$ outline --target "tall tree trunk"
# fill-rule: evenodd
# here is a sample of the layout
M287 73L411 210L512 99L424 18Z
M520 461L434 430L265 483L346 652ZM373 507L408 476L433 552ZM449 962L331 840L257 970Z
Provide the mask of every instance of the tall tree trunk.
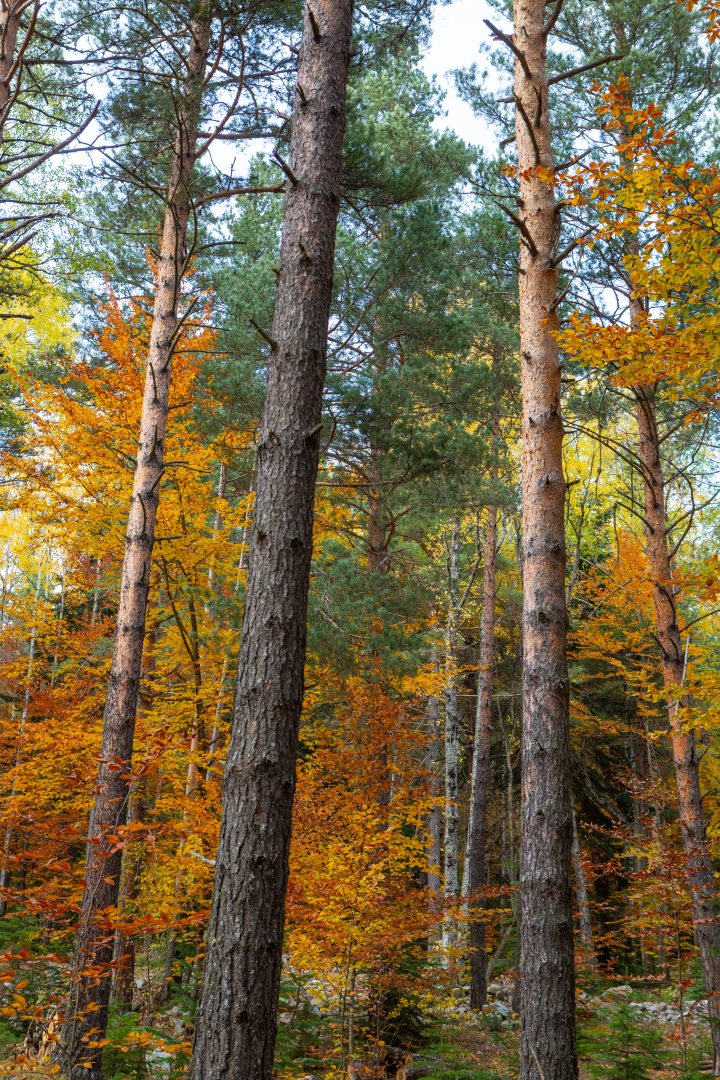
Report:
M562 462L561 364L555 339L558 273L554 260L559 213L552 178L554 168L548 100L546 17L552 18L546 0L514 0L514 46L520 54L515 63L516 131L520 182L521 250L520 301L523 419L523 453L522 464L524 564L524 690L522 764L521 913L521 1073L523 1080L573 1080L577 1075L571 867L571 785L569 731L569 690L567 660L566 552L564 514L566 488Z
M459 890L458 868L459 858L459 788L460 750L459 713L456 670L457 632L461 537L459 521L452 524L448 557L448 607L445 640L445 659L446 683L444 691L445 707L445 817L444 840L444 892L446 908L442 932L442 944L447 965L454 966L456 959L454 954L457 944L457 920L454 910L449 910L457 905Z
M714 1075L720 1075L720 920L713 869L706 832L701 796L699 766L694 732L685 728L683 711L691 706L691 699L683 690L685 674L685 655L677 615L677 592L674 584L667 522L663 468L661 459L654 390L646 386L634 387L644 488L647 557L653 584L657 636L662 652L662 666L671 732L679 811L688 880L691 894L693 924L702 962L714 1048Z
M481 1009L487 1000L486 951L486 924L476 916L485 908L479 894L487 882L486 854L487 804L490 776L490 752L492 721L492 698L495 658L495 612L497 549L497 507L489 506L484 545L483 602L477 701L467 845L468 885L470 896L470 1004L472 1009Z
M336 231L339 207L346 96L352 28L353 0L315 0L305 11L292 129L291 153L263 427L258 453L256 498L234 720L223 787L223 809L203 991L199 1007L190 1075L192 1080L270 1080L273 1067L299 721L302 707L308 589L312 549L314 496L317 473Z
M13 96L12 89L14 78L17 74L16 61L18 50L18 40L22 15L29 11L29 20L22 44L23 48L32 35L39 9L39 3L26 0L0 0L0 141L3 134Z
M103 1037L107 1026L113 936L106 913L118 903L122 851L110 837L126 822L130 788L129 781L160 482L163 469L173 349L178 325L178 305L185 264L186 235L191 204L190 188L196 157L202 91L208 53L211 18L209 0L202 0L191 28L191 41L185 63L186 75L178 107L178 123L162 234L139 437L139 447L131 499L110 679L104 713L103 737L95 799L90 818L88 855L80 920L72 970L72 986L66 1008L58 1056L69 1080L98 1080L102 1075L100 1049L95 1044Z

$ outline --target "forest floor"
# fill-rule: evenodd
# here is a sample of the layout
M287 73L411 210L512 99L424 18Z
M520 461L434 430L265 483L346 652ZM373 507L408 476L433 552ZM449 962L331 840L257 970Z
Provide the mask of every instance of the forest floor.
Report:
M582 1080L699 1080L708 1074L709 1040L697 971L683 981L682 987L602 981L584 985L578 993L578 1029ZM469 1012L467 988L428 988L426 1009L410 1016L407 1036L392 1040L411 1054L406 1080L511 1080L518 1076L519 1018L512 1010L513 981L501 975L491 986L490 1002L481 1015ZM113 1015L105 1058L106 1080L182 1080L190 1047L192 1011L192 965L181 963L167 1003L157 1005L163 951L148 957L147 978L137 980L138 1011ZM40 1004L56 999L61 987L62 963L48 963L47 942L32 920L9 919L0 924L0 942L26 958L24 973L5 974L0 982L0 1077L28 1080L57 1077L47 1063L37 1062L28 1038L28 1019L34 1008L47 1019L53 1007ZM276 1073L283 1080L337 1080L347 1075L332 1052L334 1017L317 1006L305 985L304 999L291 988L282 997ZM358 1050L354 1056L369 1067L372 1061ZM374 1080L384 1074L372 1070L359 1073Z
M697 987L689 988L688 997L680 999L675 988L646 988L612 984L603 988L595 987L593 993L579 992L578 1035L581 1080L658 1080L662 1079L697 1080L711 1074L709 1036ZM428 1044L417 1052L408 1073L409 1080L509 1080L518 1076L519 1040L519 1017L505 1005L509 992L501 992L479 1017L457 1006L433 1029Z

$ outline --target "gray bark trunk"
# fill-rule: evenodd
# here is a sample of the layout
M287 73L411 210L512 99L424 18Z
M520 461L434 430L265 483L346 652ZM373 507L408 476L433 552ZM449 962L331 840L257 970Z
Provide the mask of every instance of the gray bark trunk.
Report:
M457 638L458 600L460 573L460 527L457 521L452 526L450 539L448 563L448 609L445 640L445 662L447 679L444 692L445 706L445 817L444 840L444 891L446 910L443 922L442 943L446 963L452 966L455 962L454 950L457 946L457 920L453 909L458 903L459 823L459 779L460 757L459 720L457 677L455 673Z
M431 739L430 750L430 772L433 796L436 800L429 815L428 828L429 837L428 864L428 884L430 912L436 921L430 931L430 945L438 944L438 930L442 908L442 877L441 872L443 819L441 773L441 751L439 725L440 711L439 699L433 695L428 699L427 716Z
M471 981L470 1004L473 1009L481 1009L487 1000L486 952L486 926L477 917L484 907L479 895L487 882L486 852L487 804L490 779L490 752L492 721L492 697L495 657L495 610L497 535L497 508L489 506L484 546L483 602L479 672L467 847L468 887L470 898L470 967Z
M576 894L579 916L580 937L587 964L592 971L597 970L597 964L594 946L593 930L587 879L582 859L582 852L577 825L576 815L573 809L572 820L573 831L572 854L575 874Z
M321 416L337 222L353 8L352 0L316 0L305 12L292 131L290 167L296 182L288 182L264 418L257 462L256 498L234 720L223 786L223 811L203 988L198 1013L190 1078L196 1080L269 1080L273 1069L299 719L302 709L308 587L312 547L314 495L319 456Z

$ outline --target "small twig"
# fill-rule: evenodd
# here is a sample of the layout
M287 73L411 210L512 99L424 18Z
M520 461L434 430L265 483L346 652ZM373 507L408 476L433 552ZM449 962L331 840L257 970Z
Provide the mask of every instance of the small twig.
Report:
M264 330L255 320L251 318L250 323L259 335L270 345L271 349L276 350L278 349L278 344L267 331Z
M296 83L296 92L300 100L303 107L304 107L308 104L308 100L306 95L300 83Z
M552 258L549 263L549 267L556 268L561 264L590 234L596 230L594 225L570 243L557 255Z

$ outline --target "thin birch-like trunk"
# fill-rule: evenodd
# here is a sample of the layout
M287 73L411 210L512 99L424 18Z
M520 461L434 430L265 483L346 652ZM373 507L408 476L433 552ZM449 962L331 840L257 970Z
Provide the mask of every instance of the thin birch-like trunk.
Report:
M582 857L576 814L573 808L572 819L573 832L572 851L579 918L580 937L586 962L592 972L597 970L597 962L595 953L592 920L587 879Z
M445 796L444 819L444 895L446 908L442 930L442 944L446 964L454 967L458 936L457 918L454 911L459 897L459 795L460 741L456 662L461 539L459 522L455 520L451 530L448 563L448 607L445 638L445 660L446 682L444 690L445 714Z
M42 591L42 571L38 570L32 625L28 651L28 659L23 694L23 704L18 735L18 748L16 758L16 766L20 764L23 751L23 742L26 730L32 690L32 683L36 646L38 610ZM7 913L7 893L10 877L10 860L13 837L12 825L8 824L4 838L0 868L0 918ZM17 779L13 778L9 801L11 808L17 793Z
M178 122L162 233L136 464L131 499L110 679L104 713L102 746L95 799L90 818L88 855L80 920L73 961L72 980L57 1057L69 1080L102 1080L101 1050L97 1045L106 1032L111 983L110 973L114 935L107 923L107 911L118 903L122 852L110 838L126 822L130 789L130 773L160 483L163 475L173 351L178 327L180 288L185 269L186 238L191 205L190 190L197 152L199 121L210 34L211 12L209 0L202 0L191 26L191 41L185 61L185 79L178 105Z
M490 780L490 755L492 720L492 699L495 659L495 615L497 548L497 508L491 505L488 509L484 546L483 598L479 670L466 861L468 868L468 889L470 897L470 1004L472 1009L480 1010L487 1001L486 950L486 925L478 916L484 906L479 894L487 882L486 846L487 842L487 804Z
M441 752L439 727L440 713L440 701L432 694L427 701L427 719L430 732L430 758L429 763L430 779L434 801L428 820L429 847L428 852L428 871L427 875L430 913L434 920L429 936L429 944L432 946L438 943L438 930L442 908L442 876L441 872L443 819L441 773Z

